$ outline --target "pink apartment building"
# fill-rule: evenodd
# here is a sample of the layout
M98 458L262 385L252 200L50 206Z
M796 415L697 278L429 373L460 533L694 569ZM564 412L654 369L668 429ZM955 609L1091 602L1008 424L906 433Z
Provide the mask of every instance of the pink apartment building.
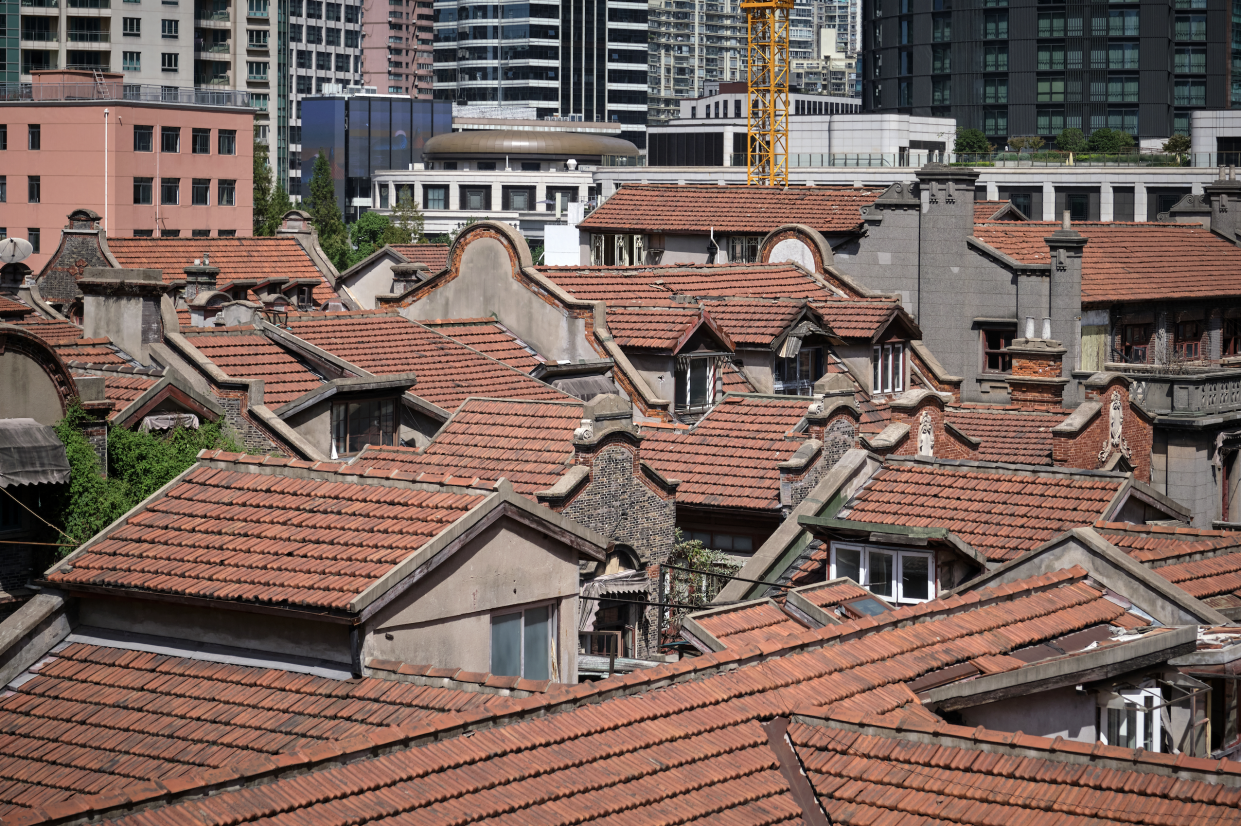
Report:
M97 78L90 72L50 71L33 73L33 84L16 99L0 99L0 235L27 238L36 250L24 263L37 273L55 249L69 212L86 207L103 216L108 236L246 236L252 233L253 130L254 110L249 107L247 92L170 88L123 83L121 74L104 74Z
M363 53L362 68L364 85L373 86L381 93L407 94L416 99L432 100L434 16L432 0L363 0Z

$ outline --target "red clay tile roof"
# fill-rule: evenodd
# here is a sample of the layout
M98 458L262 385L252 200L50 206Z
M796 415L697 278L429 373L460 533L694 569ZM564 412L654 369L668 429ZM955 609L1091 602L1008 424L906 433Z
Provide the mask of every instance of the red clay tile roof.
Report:
M704 300L703 305L720 328L724 330L737 346L747 346L769 347L802 313L805 305L800 301L784 301L752 299ZM609 313L609 327L614 330L611 324Z
M22 316L32 313L33 309L21 302L10 298L6 296L0 295L0 317L17 315ZM5 319L2 323L13 323Z
M467 347L440 333L389 311L367 311L352 313L318 313L289 318L289 329L293 334L318 347L375 375L415 372L418 378L412 393L446 410L456 409L468 396L557 400L567 400L567 395L504 364Z
M69 321L45 318L32 314L19 319L13 317L5 322L21 327L38 336L50 345L55 346L77 342L82 339L84 334L82 328Z
M682 480L677 492L678 504L749 509L770 511L779 509L779 462L786 460L801 446L801 439L787 440L783 438L804 419L810 399L797 397L778 398L728 395L690 430L658 430L647 433L642 445L642 456L666 478Z
M1089 240L1084 249L1082 268L1082 303L1087 304L1198 298L1230 297L1241 295L1241 249L1196 224L1096 223L1073 223L1072 228ZM1060 227L1052 222L997 222L975 226L974 237L1025 264L1049 264L1049 250L1044 240Z
M444 269L447 265L451 244L395 244L391 247L411 263L421 263L427 265L428 269L427 275L433 275Z
M1004 472L963 463L907 464L888 461L846 504L836 516L858 521L914 527L941 527L953 532L993 562L1011 559L1034 548L1067 529L1095 524L1126 480L1121 474L1079 474L1051 472Z
M784 188L734 185L625 184L578 225L585 230L615 229L636 232L685 234L732 233L764 234L784 224L803 224L824 233L840 234L855 231L861 222L860 208L874 202L884 189L821 186Z
M674 349L686 334L700 322L701 315L697 307L625 308L609 307L607 315L608 328L618 345L623 348L666 351Z
M116 374L106 374L104 378L105 398L116 403L114 408L108 415L109 420L113 419L129 405L158 382L161 378L148 376ZM85 376L89 374L75 372L74 376Z
M425 449L369 446L353 463L360 465L420 473L451 474L494 481L505 477L519 493L529 496L553 486L568 468L566 461L573 456L572 436L582 417L583 405L579 402L549 402L471 398L464 402Z
M1135 755L1134 750L952 725L937 719L872 720L856 714L838 713L835 721L794 721L787 733L822 806L834 824L1106 824L1137 823L1176 826L1241 823L1241 791L1234 782L1218 783L1203 759L1195 759L1195 778L1178 777L1170 755L1151 753Z
M218 465L200 464L163 496L145 502L139 510L67 560L47 578L62 585L103 586L225 600L342 609L393 568L482 501L485 493L399 483L357 484L353 471L313 473L301 479L282 471L289 460L265 460L258 472L245 472L249 457L217 452Z
M91 339L83 338L68 344L56 345L55 350L66 363L73 362L95 365L123 365L131 363L120 355L118 350L107 337Z
M766 601L756 603L744 603L732 609L714 612L706 615L690 615L698 624L727 648L736 648L751 643L758 644L766 642L786 643L790 634L796 635L806 630L806 627L781 610L779 606Z
M873 598L872 594L854 582L847 581L830 584L825 584L821 587L798 591L799 595L811 603L821 608L827 608L834 607L853 600L863 598Z
M725 393L755 393L756 389L745 374L731 361L727 361L724 366L723 373L723 388Z
M108 247L122 267L161 269L165 282L185 281L184 269L207 254L211 266L219 268L217 283L222 286L235 280L259 279L280 276L292 279L309 278L318 279L313 294L316 303L340 298L294 237L273 237L141 238L117 237L107 239Z
M813 301L813 305L821 314L835 333L844 338L863 338L869 340L879 333L899 310L899 304L883 299L859 300L837 300Z
M995 215L1001 210L1011 205L1011 201L1007 200L976 200L974 204L975 222L983 222L992 220Z
M297 398L323 384L324 380L312 372L266 336L250 327L227 328L195 328L185 331L187 341L228 376L238 379L261 379L264 383L263 403L274 408Z
M475 319L450 319L422 320L418 322L527 374L547 361L497 320L491 318Z
M1142 526L1125 523L1100 523L1095 527L1105 539L1194 597L1219 610L1241 609L1241 532L1161 526Z
M971 658L994 657L1116 620L1125 610L1082 581L1086 571L1077 568L799 634L779 643L753 644L517 701L422 726L409 726L284 758L284 777L268 760L236 765L228 775L200 773L186 780L170 806L167 791L152 785L128 793L147 808L118 822L136 826L235 824L260 821L338 825L394 818L421 824L481 821L500 823L780 823L801 817L758 720L795 713L880 725L898 722L931 734L946 725L923 708L906 683ZM805 755L838 824L916 823L950 815L956 823L1034 823L1029 814L1091 813L1144 812L1130 821L1179 826L1191 810L1206 815L1205 823L1241 821L1241 766L1225 761L1170 756L1095 744L1054 741L1058 754L1102 757L1053 774L1065 762L1044 739L1028 738L1016 742L1049 752L1043 763L1016 773L1006 745L1014 735L988 736L994 747L956 762L934 761L944 779L920 787L921 775L882 764L826 770L810 750ZM878 810L854 820L843 806L898 807L917 803L917 817L884 820ZM65 816L114 809L127 801L82 800ZM894 752L892 763L936 753L935 740ZM1047 800L1026 792L1028 783L1059 783L1069 790ZM942 795L975 794L985 821L965 817L972 809ZM1022 801L1026 808L1001 818L990 802ZM891 801L870 793L867 783L888 783ZM246 787L243 777L260 770L272 779ZM799 732L795 742L803 748L828 749ZM858 753L869 761L887 753L868 747ZM1007 778L1003 788L993 787L997 774ZM1186 778L1206 775L1211 784Z
M96 364L127 364L126 359L121 356L108 337L84 339L82 328L66 320L48 319L33 313L29 308L25 308L26 314L17 315L16 308L12 308L13 314L3 317L0 322L18 326L36 335L53 347L63 361Z
M601 300L620 306L671 306L675 294L695 297L782 298L830 300L838 297L827 286L796 266L776 264L677 265L630 267L539 267L541 273L576 298L584 300Z
M0 699L0 818L7 820L20 811L88 795L117 792L144 782L175 779L195 769L231 767L253 756L294 752L323 743L381 731L393 725L421 723L450 713L484 708L500 696L377 679L336 680L274 669L234 665L73 642L36 667L37 675Z
M981 441L978 458L985 461L1049 466L1053 464L1051 429L1065 420L1071 411L1063 410L1038 411L1013 407L971 406L947 408L947 421L968 435Z

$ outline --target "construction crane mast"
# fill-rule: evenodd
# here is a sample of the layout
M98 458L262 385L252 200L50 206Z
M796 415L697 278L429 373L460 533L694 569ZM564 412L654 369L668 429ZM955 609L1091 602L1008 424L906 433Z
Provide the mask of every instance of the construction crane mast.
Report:
M789 100L789 26L794 0L742 0L741 8L747 19L748 49L748 101L747 185L788 186Z

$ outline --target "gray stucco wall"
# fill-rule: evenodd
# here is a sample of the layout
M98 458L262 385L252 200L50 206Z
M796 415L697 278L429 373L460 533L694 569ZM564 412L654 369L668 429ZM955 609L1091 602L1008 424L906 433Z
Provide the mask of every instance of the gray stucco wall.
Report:
M1177 431L1157 427L1153 438L1151 478L1152 486L1179 503L1191 509L1193 515L1192 522L1194 527L1210 528L1212 520L1219 519L1222 500L1219 489L1218 471L1210 462L1213 449L1212 438L1196 431Z
M53 425L63 417L60 400L55 385L39 364L14 347L0 355L0 403L0 418L32 418L44 425Z
M579 571L576 551L525 525L505 518L490 526L389 605L384 607L367 623L363 648L364 659L375 657L442 667L454 666L473 671L490 671L490 628L492 613L550 601L557 606L556 622L559 658L558 680L576 679L577 598Z
M772 393L774 385L774 353L770 350L737 349L736 353L746 375L754 386L758 393Z
M549 303L529 290L514 278L511 261L503 244L493 238L473 238L463 253L458 276L402 311L402 315L413 320L422 319L474 318L495 315L513 333L551 361L594 359L599 355L586 343L584 323L564 310Z
M1092 695L1078 694L1073 687L1065 687L961 710L965 726L972 727L982 726L991 730L1006 731L1021 731L1028 735L1052 738L1059 736L1067 740L1093 743L1097 738L1098 712L1097 702Z
M275 615L137 599L82 598L79 602L79 622L83 625L252 649L278 654L317 658L348 665L350 661L349 625L304 620Z
M346 287L362 309L376 309L374 295L390 293L392 288L392 270L393 260L385 254L368 267L352 275L346 283Z
M288 417L285 421L324 456L331 457L331 401L322 401L293 416Z
M641 377L659 398L674 400L675 388L675 359L668 355L625 351L628 358Z

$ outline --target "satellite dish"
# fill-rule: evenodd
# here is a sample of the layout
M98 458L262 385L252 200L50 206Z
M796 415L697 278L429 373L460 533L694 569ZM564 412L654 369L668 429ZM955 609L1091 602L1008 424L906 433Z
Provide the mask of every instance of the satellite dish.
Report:
M0 240L0 261L7 263L15 263L21 261L33 253L33 246L27 241L23 239L10 237Z

